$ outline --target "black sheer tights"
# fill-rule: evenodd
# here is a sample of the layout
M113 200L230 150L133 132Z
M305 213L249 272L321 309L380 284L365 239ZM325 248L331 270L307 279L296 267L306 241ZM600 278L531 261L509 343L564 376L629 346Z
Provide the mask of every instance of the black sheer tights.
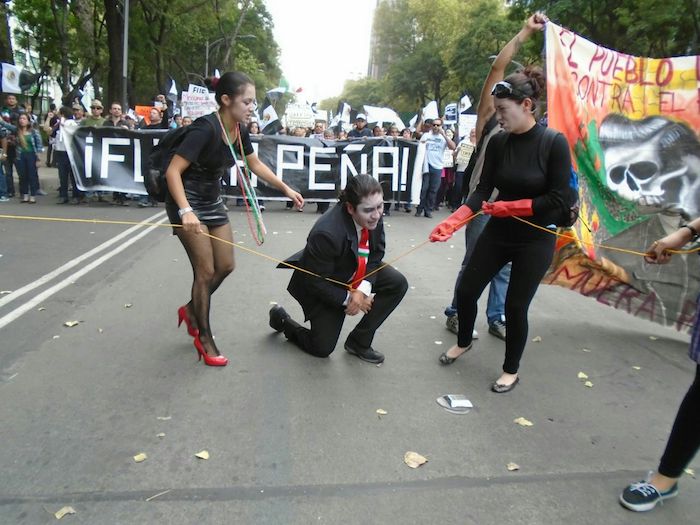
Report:
M191 295L191 301L187 304L188 313L199 331L202 343L208 355L218 355L219 353L212 336L209 318L211 296L235 267L233 249L231 245L201 234L186 232L179 228L175 231L188 255L193 271L193 281ZM202 224L201 228L204 232L228 242L232 242L232 233L230 224L208 228Z

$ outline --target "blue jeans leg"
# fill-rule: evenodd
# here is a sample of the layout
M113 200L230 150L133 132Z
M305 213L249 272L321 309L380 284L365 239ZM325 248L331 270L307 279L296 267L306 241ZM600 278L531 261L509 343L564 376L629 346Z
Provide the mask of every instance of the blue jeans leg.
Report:
M424 210L428 210L426 201L430 183L430 174L431 173L427 172L422 174L422 180L421 185L420 198L419 203L417 207L417 211Z
M71 171L70 163L68 155L65 151L54 150L53 157L54 162L58 170L59 184L59 197L63 200L68 200L69 197L68 190Z
M498 272L490 282L490 286L486 312L488 324L491 325L497 320L505 322L505 300L511 273L511 263L509 262Z
M426 207L422 207L424 212L432 212L435 207L437 193L441 183L442 169L435 168L429 165L429 172L430 174L428 191L426 197Z
M4 172L2 165L2 163L0 163L0 197L6 197L7 195L7 189L6 180Z

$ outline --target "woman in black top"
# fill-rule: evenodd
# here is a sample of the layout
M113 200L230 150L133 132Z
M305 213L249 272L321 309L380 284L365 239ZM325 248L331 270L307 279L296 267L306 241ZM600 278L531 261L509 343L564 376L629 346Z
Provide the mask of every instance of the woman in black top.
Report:
M569 184L571 164L569 148L564 136L559 133L554 140L545 166L541 165L540 150L545 128L536 123L534 113L540 94L545 86L540 68L529 69L515 73L495 85L492 92L498 122L505 132L493 137L487 147L480 183L465 204L432 231L430 241L445 241L475 213L480 210L492 217L476 244L474 252L457 287L459 327L458 342L445 355L454 359L470 349L472 344L472 332L477 311L477 301L484 288L505 263L512 262L511 276L505 303L505 314L508 321L505 358L502 375L492 384L492 390L499 393L510 391L517 384L519 364L527 340L528 326L527 313L531 301L552 260L555 244L555 236L519 221L513 217L527 217L529 222L552 229L565 206L565 196ZM495 187L499 192L496 202L486 203Z
M254 84L250 78L240 72L229 72L213 83L216 93L215 98L220 107L218 111L197 119L190 127L167 168L166 176L169 193L166 199L166 209L171 223L183 226L174 229L189 257L194 273L191 301L178 309L179 323L185 321L199 355L211 366L225 366L229 361L220 354L213 339L209 322L210 296L234 268L233 246L200 234L206 233L232 243L233 235L220 193L221 177L235 164L228 141L233 145L238 160L242 160L239 145L252 172L268 184L280 191L299 207L304 206L301 195L286 185L266 166L260 161L254 152L245 126L253 113L256 96Z

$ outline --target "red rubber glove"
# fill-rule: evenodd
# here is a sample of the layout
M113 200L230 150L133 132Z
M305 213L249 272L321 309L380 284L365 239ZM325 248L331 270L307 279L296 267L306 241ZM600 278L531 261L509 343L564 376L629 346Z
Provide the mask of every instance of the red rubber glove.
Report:
M432 242L445 242L460 228L466 224L469 218L473 216L473 213L471 209L465 205L463 205L446 219L436 226L429 236L429 240Z
M533 216L532 205L532 199L521 199L523 200L511 201L495 201L491 203L485 201L482 205L482 209L483 213L500 218L513 216L528 217Z

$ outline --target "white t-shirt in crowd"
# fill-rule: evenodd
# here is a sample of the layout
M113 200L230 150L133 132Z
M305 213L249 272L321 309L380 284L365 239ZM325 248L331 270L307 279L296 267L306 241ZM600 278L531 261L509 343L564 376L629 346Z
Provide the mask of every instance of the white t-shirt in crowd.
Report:
M443 169L444 165L443 161L445 148L447 147L447 141L440 133L436 134L431 131L423 134L420 141L426 143L426 159L428 164L432 167L438 169Z

